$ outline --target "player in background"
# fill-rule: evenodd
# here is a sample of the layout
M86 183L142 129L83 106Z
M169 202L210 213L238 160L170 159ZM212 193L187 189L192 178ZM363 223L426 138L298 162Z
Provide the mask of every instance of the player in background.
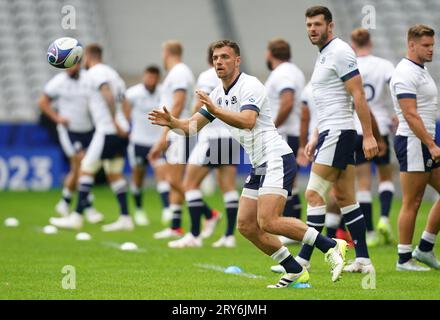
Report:
M223 196L227 219L226 233L217 241L213 243L213 247L236 247L236 242L234 234L237 216L239 194L235 188L236 176L236 166L240 160L240 145L233 139L223 122L216 121L207 125L199 133L197 143L191 153L185 173L184 182L185 195L191 219L191 231L182 238L168 243L171 248L194 247L202 247L202 239L211 236L220 217L217 211L210 208L204 200L200 188L203 180L213 168L215 168L217 180ZM210 94L221 82L216 73L212 59L213 49L209 45L208 52L208 61L210 68L200 74L196 84L196 89ZM194 113L199 111L203 104L196 96L196 102L193 108ZM203 214L206 218L203 230L201 233L201 218Z
M364 89L369 107L377 122L382 140L386 145L386 150L384 155L380 155L369 161L364 157L362 146L363 137L362 134L362 127L358 117L355 115L355 125L358 136L356 142L356 155L355 159L356 165L357 194L356 195L366 222L367 234L367 244L374 247L380 243L380 239L374 230L372 208L372 196L371 192L372 180L371 161L376 163L379 183L378 187L381 210L381 216L377 226L379 232L383 238L385 244L391 243L393 239L391 226L389 218L394 190L392 167L390 160L389 137L392 121L392 117L389 106L391 102L389 98L389 84L394 68L393 64L389 61L371 54L372 48L372 44L368 30L361 28L357 28L351 32L351 45L356 54L359 70L362 77Z
M256 78L240 72L240 49L236 43L228 40L221 40L213 44L213 61L217 75L223 82L208 95L201 91L197 91L198 98L205 105L189 119L178 119L172 116L166 108L154 110L149 118L155 124L179 129L182 134L194 134L216 118L226 123L232 135L243 147L250 158L253 168L245 183L239 205L238 218L238 230L258 248L283 266L287 272L276 285L270 285L269 288L283 288L309 282L309 272L295 261L287 247L283 246L277 235L281 235L313 245L314 244L324 253L332 271L332 280L337 282L343 269L346 244L344 240L333 240L324 236L298 219L282 216L287 196L290 192L296 170L296 161L291 149L278 133L271 118L271 113L264 85Z
M399 238L398 251L399 259L396 265L397 270L418 271L426 271L430 269L418 265L413 258L435 269L440 269L440 263L435 256L433 249L440 226L440 200L436 201L431 209L426 226L418 246L412 252L412 242L417 214L427 185L430 185L440 194L440 147L435 143L436 117L438 110L438 92L437 87L425 64L432 61L435 38L435 33L433 29L425 25L415 25L408 30L407 39L407 55L397 65L390 83L390 87L394 105L399 121L394 144L395 150L400 166L400 179L402 191L402 206L398 218Z
M159 239L174 237L179 237L183 235L183 229L181 228L182 214L182 210L185 197L183 185L183 178L186 165L189 157L191 146L194 142L187 137L182 136L174 132L170 132L169 128L164 128L162 134L157 142L149 152L149 159L153 162L157 160L162 153L166 151L167 167L167 179L171 187L169 199L172 216L171 226L161 231L154 234L154 238ZM168 73L162 84L161 97L160 106L169 106L171 112L174 117L189 117L191 113L194 85L194 77L192 72L188 66L182 62L183 48L180 42L171 40L164 43L162 54L164 66Z
M363 150L367 159L373 158L378 152L378 146L372 130L371 118L357 65L356 56L349 45L333 35L334 24L331 13L326 7L316 6L308 8L305 15L308 35L311 42L320 49L311 80L313 91L313 97L317 107L318 125L305 149L308 159L313 162L312 168L305 195L308 203L307 212L307 224L321 232L325 224L326 208L326 196L332 186L337 203L341 210L342 215L355 243L356 259L354 263L345 268L355 272L369 272L374 271L367 248L365 219L355 197L355 183L354 148L356 137L353 115L352 96L356 111L361 121L364 135L363 144ZM305 243L296 259L303 266L309 265L313 247Z
M92 44L85 47L84 62L92 91L90 103L90 109L95 126L95 132L89 147L81 164L81 171L79 181L79 195L75 212L64 218L53 218L49 221L58 228L79 229L83 226L83 214L90 191L94 183L94 176L102 166L106 174L107 179L117 199L119 206L120 216L116 222L102 227L103 231L133 230L134 225L128 211L127 200L127 183L123 175L124 159L128 142L129 125L122 111L121 103L124 98L125 84L116 71L102 62L102 48L96 44Z
M271 72L265 84L272 113L272 118L278 131L287 142L297 158L299 143L301 93L305 85L305 78L303 73L294 63L290 62L291 58L291 51L289 43L282 39L277 38L270 41L267 46L266 59L267 65ZM292 188L292 195L288 197L283 215L289 217L301 218L301 206L299 192L294 181ZM290 243L291 239L281 238L283 243Z
M130 141L127 152L132 172L131 190L135 204L134 220L137 225L149 225L148 215L143 208L142 193L145 171L145 167L149 165L153 168L157 184L157 190L160 195L163 207L163 211L169 210L169 185L166 179L166 163L164 158L159 158L154 164L148 162L147 156L152 147L160 137L161 133L161 129L145 121L146 115L160 104L160 71L158 67L151 65L144 70L142 83L136 85L127 89L123 106L126 118L131 121L131 130L129 140ZM164 213L163 218L168 214Z
M69 215L72 198L72 194L76 191L80 169L81 162L93 136L94 128L91 116L89 112L89 107L90 91L86 76L86 71L81 70L81 63L77 64L52 78L45 86L43 95L39 98L39 107L57 126L58 135L61 146L70 163L70 169L64 181L64 187L62 193L62 197L54 209L64 217ZM89 201L86 206L85 211L85 215L89 223L97 223L103 220L103 216L94 209Z

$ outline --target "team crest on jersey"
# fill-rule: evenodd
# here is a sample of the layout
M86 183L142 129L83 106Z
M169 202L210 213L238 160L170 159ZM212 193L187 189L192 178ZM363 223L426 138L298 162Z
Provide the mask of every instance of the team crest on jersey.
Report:
M221 97L217 99L217 104L220 105L222 104L222 98Z
M431 168L433 163L433 160L432 159L428 159L426 163L426 167Z
M225 101L226 106L228 106L229 102L230 101L226 100Z
M321 64L324 64L326 60L326 58L327 57L323 56L320 61Z
M234 95L231 99L231 104L236 104L237 102L237 97L235 96Z

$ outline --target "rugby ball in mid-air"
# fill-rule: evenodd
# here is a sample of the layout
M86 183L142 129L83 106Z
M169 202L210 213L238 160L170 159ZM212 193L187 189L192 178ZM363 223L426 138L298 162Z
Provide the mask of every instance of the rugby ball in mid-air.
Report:
M49 63L53 66L57 68L64 69L70 68L80 61L83 55L83 48L81 45L76 39L68 37L63 37L58 39L51 43L47 51L47 59Z

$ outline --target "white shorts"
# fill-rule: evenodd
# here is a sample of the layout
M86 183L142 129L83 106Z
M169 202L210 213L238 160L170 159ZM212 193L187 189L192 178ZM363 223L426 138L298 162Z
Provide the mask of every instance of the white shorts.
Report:
M348 165L354 165L355 163L354 157L357 134L355 130L327 130L319 133L318 143L316 147L314 163L326 165L338 169L345 170Z
M250 175L247 178L243 188L242 196L256 200L257 200L259 195L266 194L278 194L283 196L286 198L291 194L293 182L296 175L297 168L296 161L293 152L270 160L256 168L252 168Z

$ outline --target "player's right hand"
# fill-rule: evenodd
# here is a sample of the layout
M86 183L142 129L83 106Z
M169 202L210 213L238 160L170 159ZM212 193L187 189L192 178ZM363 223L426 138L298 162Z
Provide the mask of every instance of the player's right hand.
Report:
M437 162L440 162L440 148L437 144L433 144L433 146L429 148L429 151L433 160Z
M66 127L68 127L69 122L68 119L60 116L58 116L56 123L62 125Z
M363 141L363 148L364 154L366 159L369 160L373 159L374 157L378 155L379 151L378 145L375 138L373 136L369 137L364 136Z
M154 146L153 146L147 156L148 160L154 165L154 164L156 161L166 149L167 147L166 139L164 142L161 138Z
M297 159L297 164L302 167L306 167L308 166L310 162L306 156L305 152L305 148L301 147L298 150L297 156L296 161Z
M161 109L157 109L153 110L148 114L148 118L151 122L151 123L155 125L171 127L172 116L171 115L165 106L164 106L162 110Z

